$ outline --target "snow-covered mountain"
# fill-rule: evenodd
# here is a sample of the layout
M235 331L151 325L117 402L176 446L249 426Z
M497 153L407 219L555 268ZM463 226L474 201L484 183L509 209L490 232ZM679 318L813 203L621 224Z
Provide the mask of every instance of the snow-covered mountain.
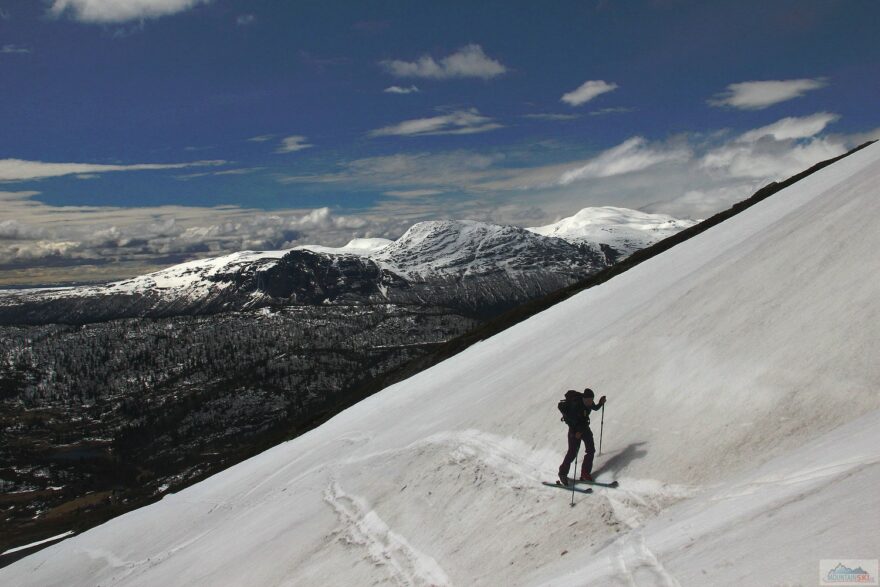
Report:
M880 231L880 145L874 144L806 178L728 220L639 265L350 408L318 428L162 500L55 545L0 570L0 583L12 585L453 585L732 585L815 584L820 559L874 557L880 548L876 524L880 508L880 362L875 359L880 343ZM602 450L594 470L600 479L618 478L622 486L574 496L539 484L554 477L566 444L555 403L567 389L586 386L607 397Z
M586 208L571 217L565 218L553 224L527 229L543 236L559 237L570 242L598 248L604 245L620 252L622 256L627 256L651 243L664 239L682 230L694 225L697 221L675 218L662 214L652 214L625 208L607 206Z
M385 268L412 281L472 277L501 273L517 273L540 270L550 267L578 269L581 265L577 259L583 256L569 239L548 238L516 226L502 226L476 221L434 221L417 223L398 240L379 250L372 258ZM603 255L596 258L596 265L601 267ZM647 246L651 241L644 239L641 246Z
M608 230L602 241L590 241L590 232L571 228L561 237L538 234L538 230L469 221L440 221L416 223L397 242L384 239L356 239L341 248L306 245L283 251L245 251L210 259L192 261L149 274L105 285L40 291L21 290L0 295L0 323L92 322L124 317L189 315L291 304L360 303L413 303L456 308L478 314L492 313L565 286L602 269L637 248L642 248L687 225L684 221L660 231L617 227L618 221L633 225L633 218L641 218L644 226L669 224L668 218L617 209L616 215L593 219L590 230L598 234L602 225ZM607 234L626 234L626 238L607 239ZM566 219L572 227L579 223L573 219Z

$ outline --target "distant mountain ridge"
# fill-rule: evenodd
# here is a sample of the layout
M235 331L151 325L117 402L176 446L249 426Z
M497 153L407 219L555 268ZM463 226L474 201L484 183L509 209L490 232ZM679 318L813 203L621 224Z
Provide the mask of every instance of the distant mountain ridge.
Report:
M552 291L603 269L631 253L695 223L621 208L586 208L574 216L545 227L523 228L466 220L429 221L417 223L396 241L381 239L355 239L340 249L309 244L282 251L243 251L224 256L187 262L156 272L100 286L9 292L0 298L0 324L86 323L122 318L206 314L294 304L321 304L384 303L444 306L482 317Z

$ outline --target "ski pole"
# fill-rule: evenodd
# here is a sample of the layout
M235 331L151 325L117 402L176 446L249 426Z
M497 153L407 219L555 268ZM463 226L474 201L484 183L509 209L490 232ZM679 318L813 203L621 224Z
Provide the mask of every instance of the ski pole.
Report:
M602 440L604 425L604 409L605 405L603 402L602 407L602 411L600 425L600 437L599 450L598 452L600 456L601 454Z
M574 481L570 479L569 482L571 485L572 490L571 493L571 500L570 507L574 507L575 506L574 499L574 493L575 483ZM578 457L576 455L574 465L575 463L575 472L577 472L577 461Z

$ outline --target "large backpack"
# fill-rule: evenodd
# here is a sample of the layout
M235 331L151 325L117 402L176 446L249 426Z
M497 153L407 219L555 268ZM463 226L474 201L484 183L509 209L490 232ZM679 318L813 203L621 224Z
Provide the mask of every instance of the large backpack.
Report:
M581 401L581 394L574 390L568 390L565 395L565 399L559 401L558 408L562 415L560 420L571 426L572 424L573 412L572 408L577 408L576 402Z

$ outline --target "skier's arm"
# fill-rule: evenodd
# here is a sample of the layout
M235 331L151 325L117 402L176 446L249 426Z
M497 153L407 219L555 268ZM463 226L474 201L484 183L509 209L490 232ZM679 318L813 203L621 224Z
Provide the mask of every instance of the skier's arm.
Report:
M592 411L597 411L602 408L606 401L606 397L602 396L597 403L595 403L592 407Z

